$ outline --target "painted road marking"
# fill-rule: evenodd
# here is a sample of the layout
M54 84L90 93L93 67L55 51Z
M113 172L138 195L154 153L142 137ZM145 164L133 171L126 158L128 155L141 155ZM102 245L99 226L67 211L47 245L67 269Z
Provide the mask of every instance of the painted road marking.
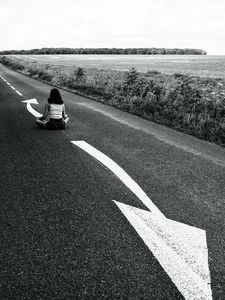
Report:
M197 228L193 227L168 219L161 219L153 213L146 211L114 201L124 215L156 258L177 287L186 300L196 300L200 299L209 300L213 299L210 285L210 274L208 264L208 252L205 231Z
M73 145L74 144L85 151L89 154L91 155L103 164L110 170L128 187L145 205L149 210L162 217L164 217L164 216L151 200L135 181L116 163L111 159L107 156L95 148L84 141L72 141Z
M42 114L41 114L32 108L31 104L39 104L35 98L33 99L32 99L21 101L28 104L26 106L28 111L33 115L38 118L42 117Z
M115 203L139 235L149 249L157 259L186 300L212 300L211 282L208 261L208 251L207 247L206 234L205 230L183 224L166 218L131 177L111 159L95 148L84 141L70 141L74 144L92 156L99 161L114 173L150 210L151 212L143 210L115 201Z
M24 96L17 90L16 89L16 93L21 96Z
M12 90L15 90L15 91L18 95L23 96L22 93L21 93L17 90L16 90L17 89L13 87L5 78L0 75L0 77L3 81L7 83L8 86L9 84L10 88L14 89Z

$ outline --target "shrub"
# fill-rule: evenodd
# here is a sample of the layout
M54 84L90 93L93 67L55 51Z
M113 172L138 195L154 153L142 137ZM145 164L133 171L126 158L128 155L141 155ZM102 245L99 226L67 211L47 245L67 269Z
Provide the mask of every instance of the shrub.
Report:
M129 70L130 71L126 73L125 84L127 86L133 85L136 81L138 77L138 75L137 70L133 67Z
M53 78L53 75L49 73L42 71L41 70L38 74L39 79L43 80L44 81L51 82Z
M79 69L75 70L75 76L77 80L82 80L80 79L84 76L84 72L83 68L79 67L77 68Z
M0 62L5 65L15 70L22 70L24 69L24 65L19 61L14 61L5 56L3 56L2 58L1 56Z
M40 70L36 67L31 66L29 67L28 67L27 71L29 75L33 77L34 76L39 75Z

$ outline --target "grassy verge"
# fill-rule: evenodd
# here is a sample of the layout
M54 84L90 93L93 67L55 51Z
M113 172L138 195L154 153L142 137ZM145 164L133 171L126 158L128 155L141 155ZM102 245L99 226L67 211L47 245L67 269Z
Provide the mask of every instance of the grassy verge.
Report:
M90 96L106 104L111 105L144 118L193 135L202 139L225 146L225 80L221 79L204 78L179 74L169 75L162 74L156 71L144 73L139 73L132 67L129 72L122 72L89 68L53 66L51 65L25 61L14 57L2 56L0 62L10 68L21 72L34 78L39 79L63 88L85 95Z

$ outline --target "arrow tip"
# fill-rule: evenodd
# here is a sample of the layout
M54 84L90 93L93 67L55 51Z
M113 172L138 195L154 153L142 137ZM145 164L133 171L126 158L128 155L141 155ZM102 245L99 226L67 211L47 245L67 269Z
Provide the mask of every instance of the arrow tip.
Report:
M24 100L20 102L28 103L32 104L30 103L34 104L38 104L37 100L35 99L37 98L32 98L34 99Z
M206 237L206 232L201 229L181 223L156 215L151 212L127 205L120 202L114 201L124 215L139 235L143 241L156 258L175 284L185 299L189 300L194 299L203 299L212 300L212 295L210 273L208 262L208 253Z

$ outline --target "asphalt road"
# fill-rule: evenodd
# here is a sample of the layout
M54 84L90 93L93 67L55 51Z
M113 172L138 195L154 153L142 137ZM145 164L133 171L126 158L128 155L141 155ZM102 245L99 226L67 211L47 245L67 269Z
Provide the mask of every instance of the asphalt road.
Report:
M21 101L36 98L39 104L32 107L41 113L52 86L50 86L12 71L0 64L0 74L24 96L19 95L0 78L0 248L0 299L170 299L184 299L171 279L112 200L114 200L146 210L144 205L123 183L98 161L71 143L71 141L84 140L114 160L135 180L167 218L206 230L213 299L225 299L225 149L139 118L118 110L65 91L61 91L70 119L68 128L63 131L48 131L37 127L32 116Z

